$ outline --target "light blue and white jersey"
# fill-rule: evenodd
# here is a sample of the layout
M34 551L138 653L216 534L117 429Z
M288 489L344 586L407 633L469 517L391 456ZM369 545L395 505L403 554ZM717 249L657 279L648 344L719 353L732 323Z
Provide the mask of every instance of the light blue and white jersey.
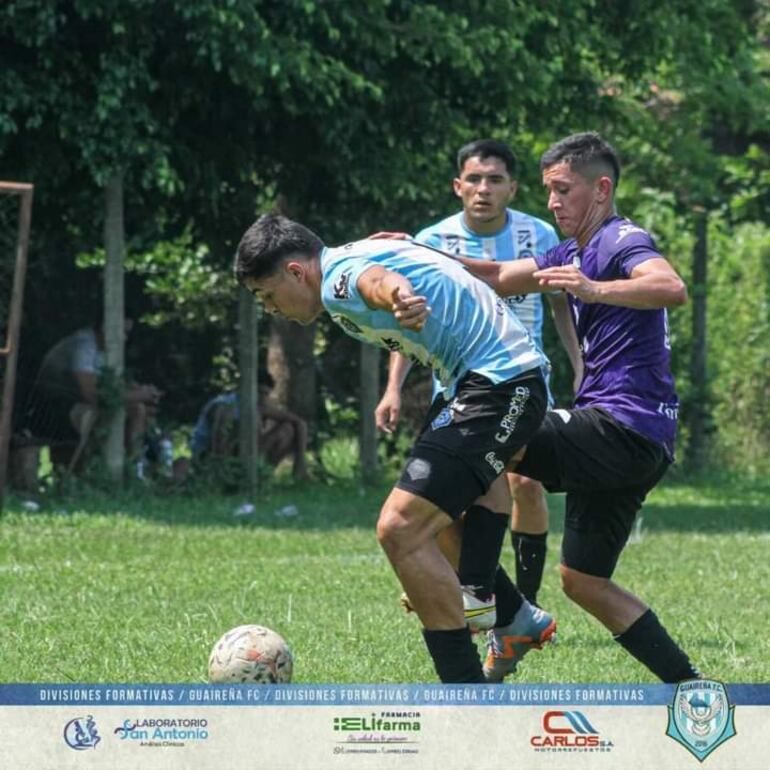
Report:
M506 209L506 224L494 235L480 235L467 228L462 211L421 230L416 236L415 240L454 255L470 258L494 261L506 261L542 255L559 243L559 239L553 227L539 218L511 209ZM540 292L524 295L511 296L504 299L524 324L538 346L542 348L543 302Z
M438 382L438 391L448 398L454 396L458 380L469 371L477 372L496 384L547 364L547 360L535 345L517 317L489 286L472 276L457 261L407 240L378 240L356 241L337 248L324 249L321 255L322 284L321 291L323 305L333 318L350 336L403 354L412 360L432 368ZM361 296L356 283L366 270L376 266L398 273L410 280L416 295L425 296L431 311L422 330L418 332L402 328L391 312L369 308Z

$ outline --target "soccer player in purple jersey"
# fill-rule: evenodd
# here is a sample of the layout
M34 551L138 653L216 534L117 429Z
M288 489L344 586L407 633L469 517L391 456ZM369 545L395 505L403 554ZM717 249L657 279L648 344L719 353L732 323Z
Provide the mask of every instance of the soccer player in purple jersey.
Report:
M700 676L688 657L669 635L652 610L640 599L610 579L646 495L664 475L673 458L678 402L671 371L666 308L683 304L687 297L684 283L644 229L615 212L614 195L621 169L615 150L595 132L574 134L549 147L540 162L550 210L566 240L545 254L531 259L497 263L463 260L469 270L483 278L502 295L561 289L568 294L583 358L584 374L573 409L552 411L524 450L514 458L515 471L540 481L551 491L566 491L566 510L561 560L562 587L568 596L607 627L616 641L664 682L675 682ZM493 669L501 677L516 666L506 651L506 640L501 637L492 652L496 659Z

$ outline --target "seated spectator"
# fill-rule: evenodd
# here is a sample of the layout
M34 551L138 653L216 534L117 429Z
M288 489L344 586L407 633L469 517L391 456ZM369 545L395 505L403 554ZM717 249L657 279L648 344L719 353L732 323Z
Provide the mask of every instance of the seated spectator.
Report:
M48 351L42 362L36 378L27 415L27 426L35 436L62 441L70 439L78 442L76 456L80 455L99 417L99 384L105 362L103 325L100 321L93 326L80 329L61 340ZM151 384L131 384L126 386L123 395L126 413L125 445L130 457L139 452L149 420L155 416L162 392ZM129 319L125 320L125 332L127 337L134 323Z
M302 418L271 403L268 398L273 382L267 373L260 376L258 404L258 453L269 464L275 466L285 457L292 456L294 477L304 479L308 477L305 454L307 446L307 425ZM238 426L240 416L237 392L231 392L215 396L206 403L199 414L190 443L193 459L201 460L207 457L236 457L239 451Z

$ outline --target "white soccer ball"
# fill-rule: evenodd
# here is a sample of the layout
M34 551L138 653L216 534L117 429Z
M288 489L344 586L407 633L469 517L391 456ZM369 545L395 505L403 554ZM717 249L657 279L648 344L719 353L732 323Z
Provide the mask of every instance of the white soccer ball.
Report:
M209 682L214 683L238 683L281 684L290 682L293 669L293 659L291 651L285 641L278 633L259 625L243 625L227 631L214 645L209 660Z

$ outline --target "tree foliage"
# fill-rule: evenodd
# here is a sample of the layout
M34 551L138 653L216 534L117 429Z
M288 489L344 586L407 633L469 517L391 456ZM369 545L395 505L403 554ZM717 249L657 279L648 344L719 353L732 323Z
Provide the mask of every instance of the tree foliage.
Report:
M491 134L513 144L522 162L518 206L547 218L537 167L538 156L552 140L575 130L598 129L616 144L624 159L620 212L640 219L658 235L661 246L680 270L689 273L694 207L707 208L714 221L712 308L723 308L723 268L742 255L733 295L751 297L732 310L742 321L762 315L759 256L764 248L770 188L769 16L765 6L753 0L632 0L623 4L579 0L533 3L510 0L370 0L358 3L329 0L7 0L0 11L0 151L6 176L34 181L37 188L29 302L40 310L26 322L30 349L38 354L92 305L81 296L90 279L77 278L75 264L98 266L102 215L99 188L115 170L125 178L130 306L139 307L157 327L141 349L146 362L186 345L186 381L203 396L215 356L234 347L235 295L230 290L229 265L238 237L257 213L279 203L333 244L385 228L413 230L457 208L450 187L455 149L472 138ZM673 315L674 354L686 411L689 387L686 363L688 310ZM713 418L723 448L730 444L723 369L712 368ZM332 361L353 360L337 330L323 325L327 382L340 379ZM712 353L726 343L726 333L711 310ZM175 403L176 419L192 418L192 395ZM763 391L761 382L743 395L748 415ZM566 361L556 352L557 383ZM41 302L51 284L59 288L55 297Z

